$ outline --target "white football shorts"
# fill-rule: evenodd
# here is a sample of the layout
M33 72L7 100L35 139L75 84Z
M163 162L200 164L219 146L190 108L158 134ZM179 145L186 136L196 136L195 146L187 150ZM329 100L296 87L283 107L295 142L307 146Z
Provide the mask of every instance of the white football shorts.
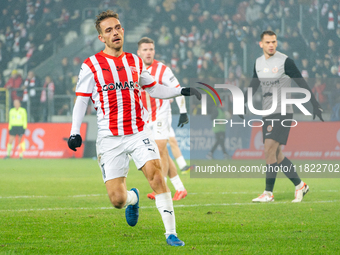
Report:
M169 137L175 137L175 133L173 128L172 127L171 125L170 130Z
M171 117L169 120L168 116L162 118L158 118L153 122L148 124L148 126L152 131L152 133L154 140L164 140L164 139L168 140L170 135L171 121ZM170 119L170 123L169 121Z
M122 136L112 136L98 137L96 145L98 163L101 169L104 183L109 180L121 177L127 177L129 169L129 154L132 158L139 170L144 166L146 162L155 159L160 159L158 148L151 134L150 130L144 126L144 130L135 134Z
M172 125L172 116L173 115L169 114L168 120L170 124L170 128L169 137L175 137L175 133L173 128Z

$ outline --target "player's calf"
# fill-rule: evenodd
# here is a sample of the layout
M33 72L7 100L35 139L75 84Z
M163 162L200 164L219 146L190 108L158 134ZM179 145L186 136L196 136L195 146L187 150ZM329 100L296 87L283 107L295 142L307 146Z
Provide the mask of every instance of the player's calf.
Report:
M165 182L164 177L161 171L160 162L159 160L151 160L146 163L142 168L142 170L148 181L150 186L155 193L158 194L164 193L169 191L169 190Z

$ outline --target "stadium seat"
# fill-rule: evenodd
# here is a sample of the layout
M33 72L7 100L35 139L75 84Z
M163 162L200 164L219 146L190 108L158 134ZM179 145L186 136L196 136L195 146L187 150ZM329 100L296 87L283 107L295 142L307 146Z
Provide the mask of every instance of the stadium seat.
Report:
M13 68L14 70L16 66L14 62L12 60L8 62L7 65L7 69L13 70Z
M74 41L78 36L78 35L76 31L70 31L65 35L64 40L64 42L65 46L68 45Z
M21 58L21 59L19 63L19 66L22 66L26 64L28 59L26 58L28 57L25 57Z
M3 71L3 75L6 81L7 79L10 75L13 69L7 68L9 69L7 69Z
M81 33L84 35L90 35L96 33L95 27L93 26L94 22L94 20L92 19L87 19L84 21L83 22L81 26Z
M12 61L16 66L19 65L21 58L19 57L14 57L12 60Z

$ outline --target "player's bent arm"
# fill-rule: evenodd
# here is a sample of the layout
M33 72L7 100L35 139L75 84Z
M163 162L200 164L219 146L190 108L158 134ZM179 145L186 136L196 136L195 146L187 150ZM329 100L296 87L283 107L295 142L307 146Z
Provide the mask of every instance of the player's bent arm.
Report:
M155 98L164 99L168 99L182 95L184 96L188 96L195 95L198 100L201 100L201 95L199 91L197 89L193 88L180 88L182 87L174 88L168 88L168 87L157 84L156 84L152 86L147 86L143 87L149 94L151 97Z
M147 87L145 87L145 89L149 94L150 96L154 98L165 99L173 98L181 95L181 90L183 89L179 87L177 88L171 88L157 84L153 85L155 86Z
M255 63L253 72L253 76L250 84L251 85L247 86L252 88L252 95L254 95L259 87L260 85L260 81L257 75L256 68L256 63ZM246 113L246 106L245 106L248 101L248 90L246 90L244 94L244 113ZM244 119L244 115L238 115L240 118Z
M81 96L77 96L73 111L72 120L71 136L72 135L77 134L80 134L80 128L87 109L89 98L90 97Z
M295 81L298 86L302 88L306 89L310 92L311 96L311 103L313 107L313 119L315 119L315 115L319 117L321 121L324 121L322 117L323 108L322 110L322 108L316 99L314 94L311 90L304 78L303 78L301 73L296 66L293 60L289 58L287 58L284 65L285 71L286 74Z
M301 73L296 66L294 61L292 59L288 58L287 58L284 65L285 71L286 74L295 81L298 86L302 88L307 89L311 94L311 100L312 104L316 102L316 99L310 88L304 78L303 78Z
M178 80L173 73L169 67L166 67L162 79L162 84L163 84L168 87L178 88L180 85ZM185 98L184 96L180 96L175 98L180 112L182 114L187 113Z
M251 82L249 86L250 87L252 88L252 94L254 95L259 87L260 85L260 81L257 75L256 70L255 64L254 66L253 75ZM248 94L247 90L244 94L244 102L247 103L248 99Z
M185 113L187 113L185 98L184 96L178 96L180 97L176 97L175 99L179 109L180 114Z
M185 102L185 97L183 96L179 96L181 97L176 97L176 102L179 108L180 114L179 121L177 126L182 128L185 125L183 124L187 124L189 121L187 114L187 112Z
M194 88L180 88L182 87L172 88L157 84L153 77L150 74L145 68L144 63L143 65L143 69L140 76L139 83L143 89L144 89L148 92L151 97L161 99L168 99L176 97L181 95L185 96L189 96L194 95L200 100L201 98L201 94Z

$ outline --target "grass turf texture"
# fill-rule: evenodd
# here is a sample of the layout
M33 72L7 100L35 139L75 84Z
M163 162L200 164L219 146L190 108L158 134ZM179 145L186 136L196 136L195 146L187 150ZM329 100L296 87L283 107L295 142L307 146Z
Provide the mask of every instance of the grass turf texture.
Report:
M128 188L137 187L140 191L140 215L138 224L134 227L128 226L125 220L124 210L113 209L106 194L106 190L101 178L101 172L95 160L87 159L41 160L23 160L10 159L1 161L0 182L0 254L188 254L340 254L339 243L340 234L339 223L340 214L339 209L340 202L339 191L340 179L304 179L310 186L310 192L301 203L296 204L290 203L294 196L294 187L288 179L284 178L277 179L274 192L275 202L267 204L255 204L250 201L264 190L264 179L195 179L185 175L180 175L189 195L184 200L174 201L178 235L187 245L183 247L171 247L166 244L163 223L153 201L149 200L146 196L150 189L144 175L132 165L127 181ZM232 161L233 164L261 164L263 161ZM303 161L294 161L294 163L306 163ZM174 191L169 180L169 187Z

